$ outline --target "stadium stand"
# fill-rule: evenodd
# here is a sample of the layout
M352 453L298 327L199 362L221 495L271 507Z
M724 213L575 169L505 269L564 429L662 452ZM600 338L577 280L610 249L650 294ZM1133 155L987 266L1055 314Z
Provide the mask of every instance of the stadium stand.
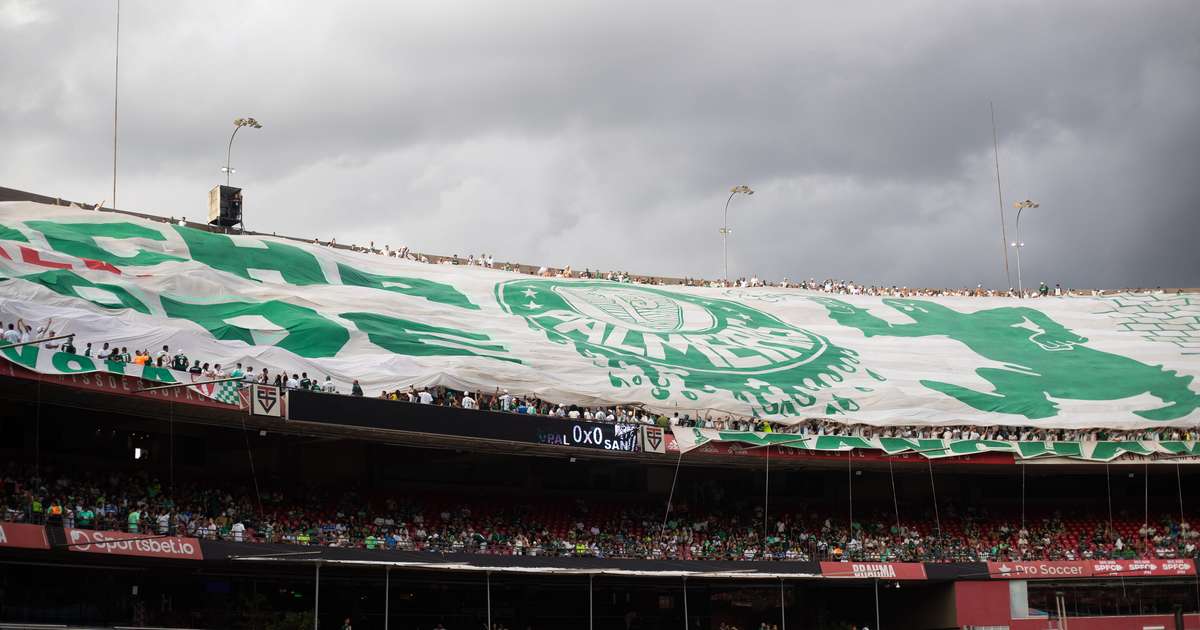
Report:
M4 520L153 535L174 535L237 542L280 542L293 544L448 553L697 560L829 560L914 562L1196 558L1200 533L1166 513L1144 522L1125 515L1109 523L1097 514L1053 512L1028 513L1026 525L981 510L949 516L936 522L928 516L898 524L879 511L866 512L849 528L832 516L779 507L764 525L761 507L739 518L734 513L681 508L662 523L662 507L649 504L575 501L567 511L561 501L526 502L519 506L477 498L466 488L457 489L458 495L392 498L313 489L296 496L283 488L262 490L261 507L252 493L189 484L167 494L158 479L118 474L87 480L80 475L34 478L18 471L3 478Z
M1001 628L1043 630L1071 630L1200 626L1195 454L1198 427L1048 429L1036 426L871 426L819 418L789 424L702 410L656 413L637 405L569 405L516 390L472 391L395 383L382 392L355 392L284 365L216 365L213 359L147 343L125 348L103 338L54 340L55 322L5 315L0 328L16 330L3 344L29 342L56 352L162 366L179 389L122 373L40 374L3 362L0 381L0 626L234 628L388 627L433 630L536 628L769 630ZM811 436L1041 442L1174 441L1172 453L1120 453L1103 463L1072 462L1060 457L1025 460L1009 452L972 452L945 460L859 449L822 452L730 442L684 454L677 437L695 428ZM548 277L602 278L640 284L724 285L718 281L499 263L491 255L436 257L401 248L343 245L332 239L303 242L433 264L470 265ZM768 282L751 276L731 283L738 288L783 287L841 295L996 297L1010 290L889 288L836 280ZM662 449L601 447L566 440L563 433L632 427L637 439L661 428ZM1153 309L1122 296L1128 331L1187 348L1191 338L1152 322ZM250 385L261 385L290 409L275 416L248 413ZM216 399L193 383L235 378L233 399ZM1101 293L1046 287L1026 297ZM0 199L59 201L0 188ZM1140 290L1136 296L1167 296L1176 290Z

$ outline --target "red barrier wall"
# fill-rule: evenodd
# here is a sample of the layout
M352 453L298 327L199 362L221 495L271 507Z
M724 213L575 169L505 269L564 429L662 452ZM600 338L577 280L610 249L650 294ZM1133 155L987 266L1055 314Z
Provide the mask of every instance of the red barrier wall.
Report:
M954 584L954 591L957 625L961 627L968 626L1007 626L1010 620L1009 583L1001 581L959 581Z

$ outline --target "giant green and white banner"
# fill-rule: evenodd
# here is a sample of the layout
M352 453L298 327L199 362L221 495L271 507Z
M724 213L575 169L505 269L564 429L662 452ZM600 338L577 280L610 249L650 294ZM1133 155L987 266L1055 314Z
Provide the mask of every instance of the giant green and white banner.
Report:
M261 236L231 236L123 215L22 202L0 203L0 321L24 320L76 334L78 340L155 350L165 344L205 361L332 377L344 391L357 378L371 396L381 390L435 385L489 391L497 387L558 402L584 404L638 403L666 413L727 413L791 421L817 417L872 424L959 424L1127 428L1200 423L1200 305L1196 297L1152 294L1036 299L835 297L801 290L664 287L529 276L476 267L433 265Z

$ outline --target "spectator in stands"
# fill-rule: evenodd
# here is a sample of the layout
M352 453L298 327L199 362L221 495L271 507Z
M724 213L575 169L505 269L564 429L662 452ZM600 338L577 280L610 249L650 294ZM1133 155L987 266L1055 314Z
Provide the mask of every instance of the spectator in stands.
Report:
M20 343L27 343L35 339L32 327L26 323L25 323L23 319L18 319L18 330L20 334Z
M91 508L86 505L78 505L75 511L75 523L77 528L84 529L91 529L95 520L95 513Z
M356 396L363 396L363 391L359 382L356 378L352 385L351 395Z
M179 349L173 357L171 365L172 369L180 371L184 371L188 370L189 364L189 360L183 349ZM105 344L106 348L107 344Z
M8 329L4 331L3 336L4 341L9 344L21 343L21 333L15 329L14 324L10 323L8 325Z

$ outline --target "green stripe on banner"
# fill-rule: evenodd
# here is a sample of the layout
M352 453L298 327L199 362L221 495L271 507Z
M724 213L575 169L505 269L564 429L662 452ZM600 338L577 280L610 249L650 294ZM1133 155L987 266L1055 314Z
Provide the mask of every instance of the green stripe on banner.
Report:
M737 432L708 429L675 427L674 432L677 446L683 453L713 442L742 443L757 446L771 445L820 452L843 452L857 450L878 450L888 455L913 454L932 459L972 455L987 452L1011 453L1014 458L1021 460L1054 457L1095 462L1107 462L1127 454L1143 456L1161 455L1172 456L1200 456L1200 441L1060 441L1052 442L1036 441L919 439L884 437L878 438L826 435L816 436L781 433Z
M147 365L143 366L104 360L59 351L49 352L34 344L24 346L0 348L0 357L15 365L41 374L66 375L96 372L137 377L144 380L162 384L176 384L181 383L172 370ZM195 386L188 387L197 393L217 401L236 406L240 404L238 392L240 385L235 381L215 383L210 392Z

